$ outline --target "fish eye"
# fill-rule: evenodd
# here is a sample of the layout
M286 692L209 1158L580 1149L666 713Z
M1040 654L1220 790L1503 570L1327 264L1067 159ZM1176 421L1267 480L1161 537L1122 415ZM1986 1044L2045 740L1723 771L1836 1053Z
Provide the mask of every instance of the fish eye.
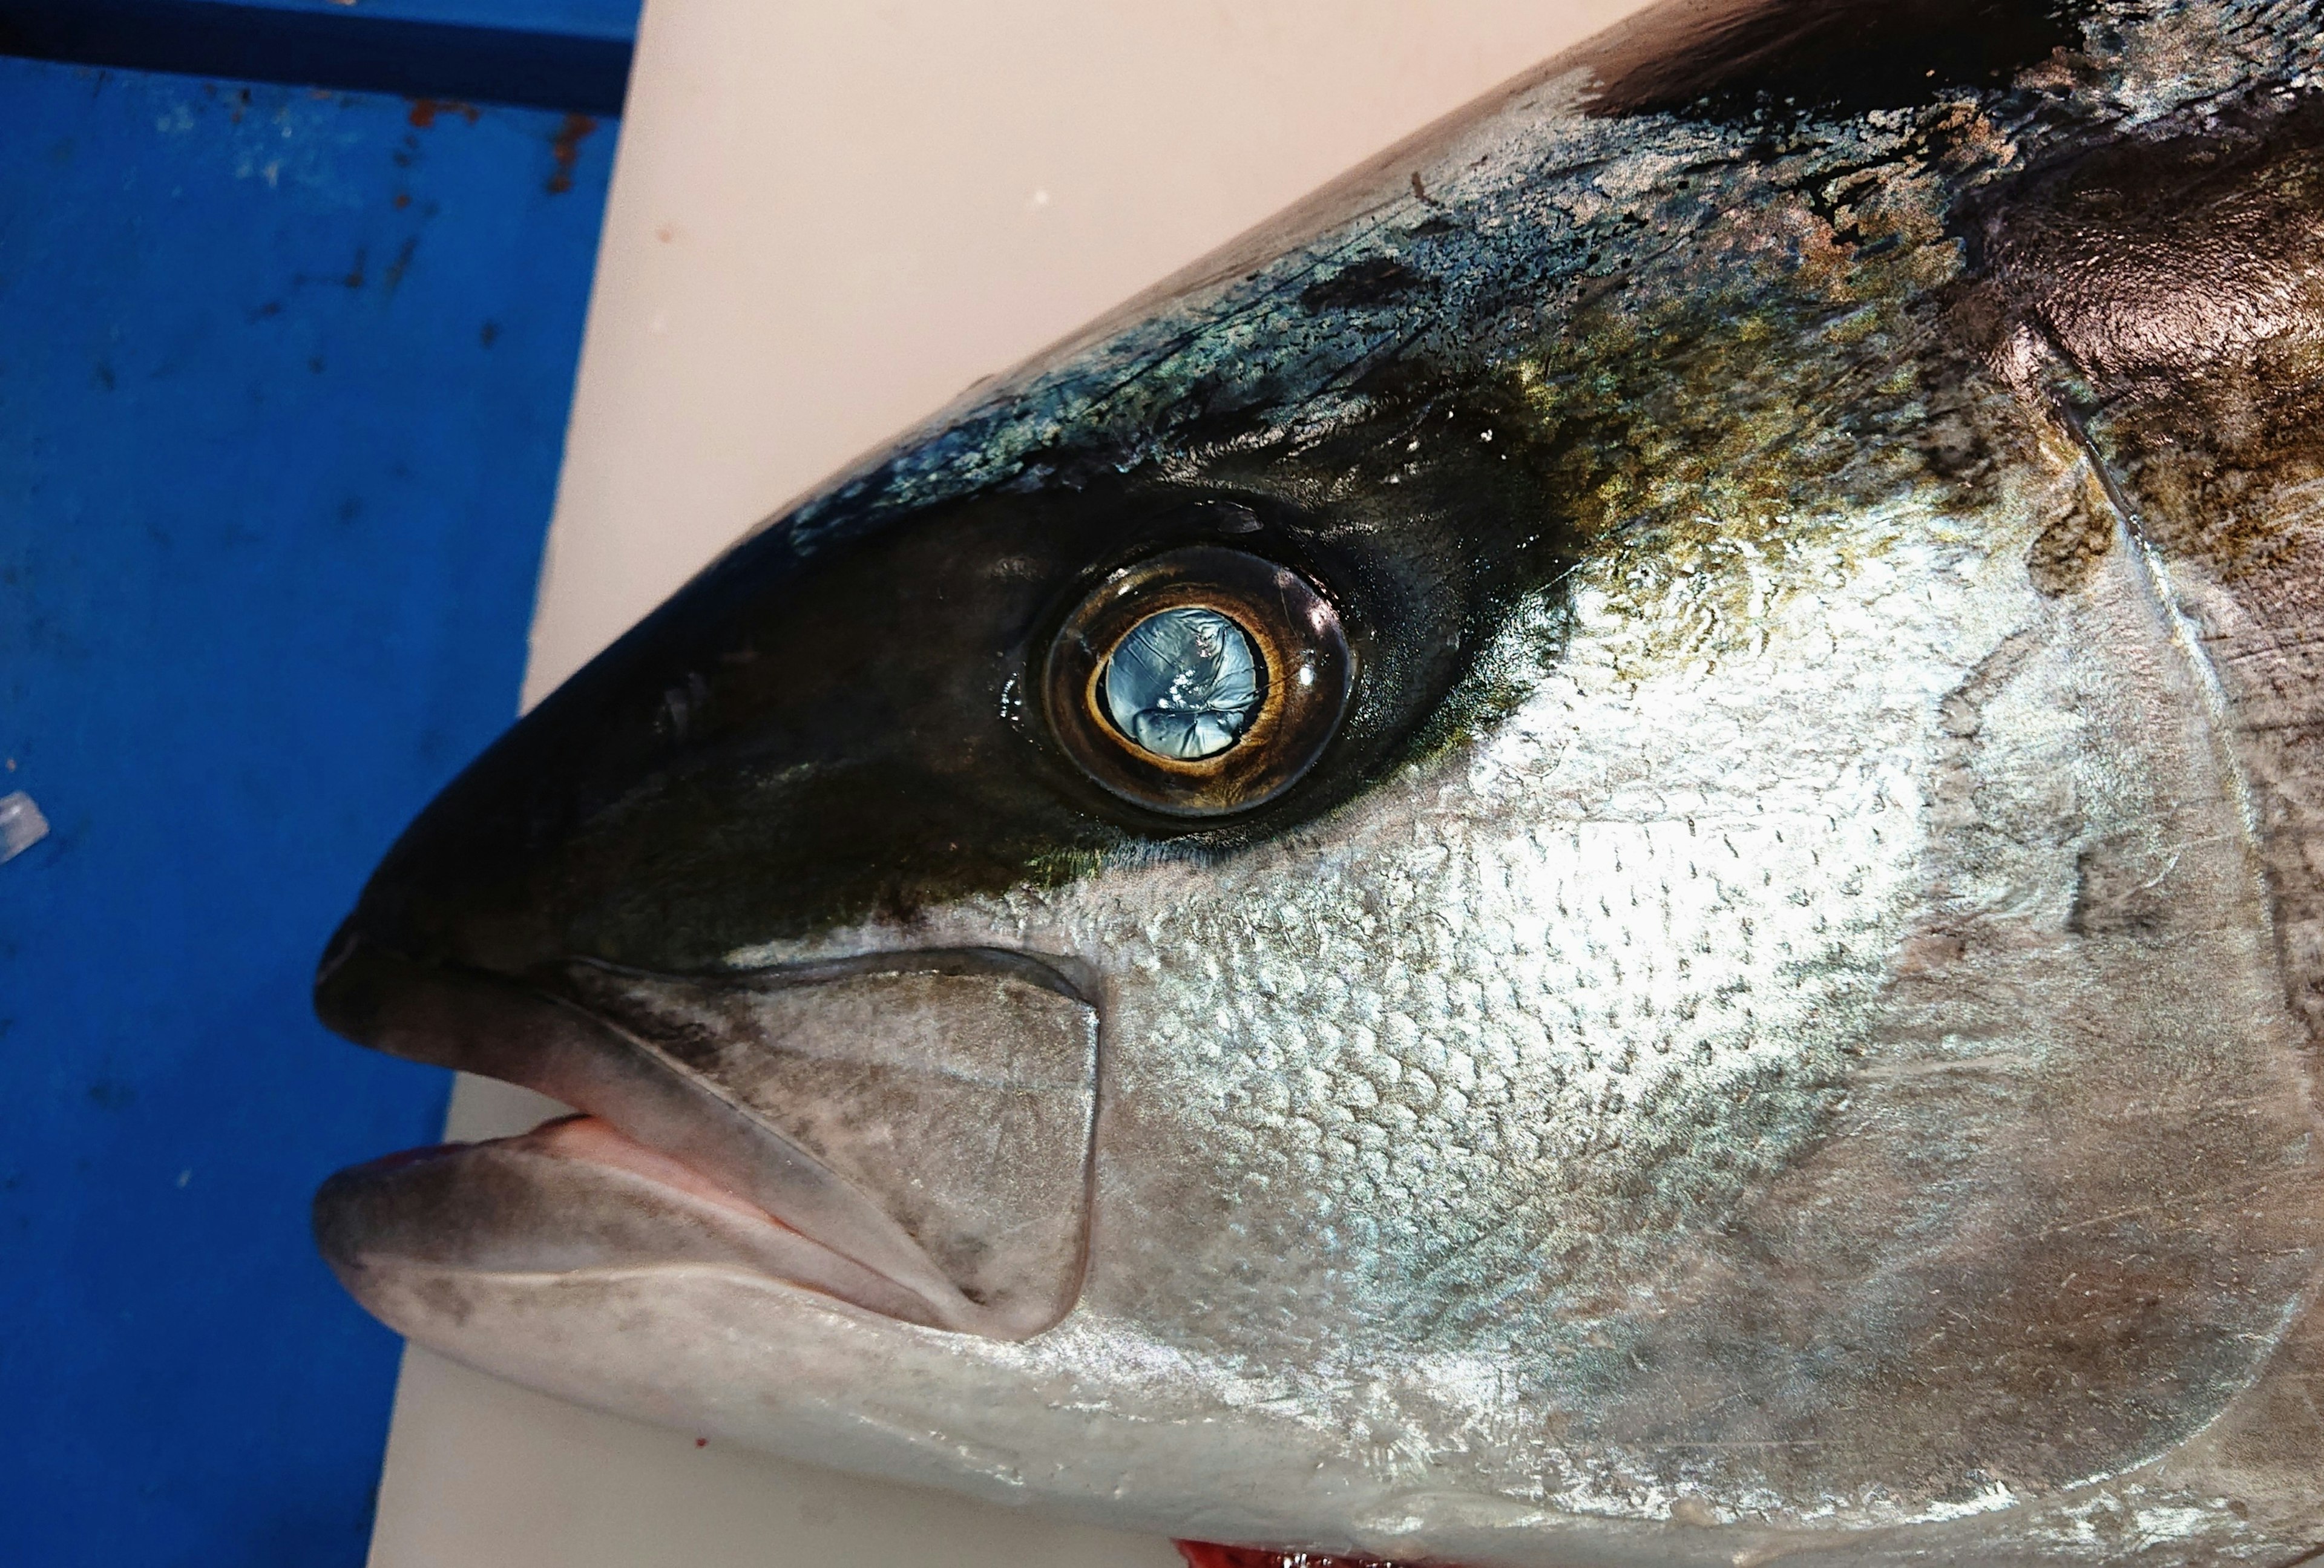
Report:
M1102 712L1121 736L1149 755L1188 761L1209 759L1236 743L1261 710L1264 678L1250 637L1231 619L1210 608L1190 604L1158 611L1136 624L1103 659L1096 681Z
M1337 610L1315 586L1294 569L1243 551L1204 545L1171 550L1116 572L1084 598L1066 618L1048 650L1043 686L1049 727L1066 754L1098 784L1123 799L1175 816L1213 816L1251 808L1282 794L1312 767L1336 732L1352 687L1355 665Z

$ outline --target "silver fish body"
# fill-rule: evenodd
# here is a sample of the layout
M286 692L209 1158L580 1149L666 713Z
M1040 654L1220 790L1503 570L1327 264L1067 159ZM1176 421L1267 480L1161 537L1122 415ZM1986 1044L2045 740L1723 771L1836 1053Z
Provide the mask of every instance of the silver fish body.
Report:
M751 537L510 732L395 846L324 961L318 1006L364 1044L528 1083L590 1114L503 1142L396 1158L335 1176L317 1200L323 1249L364 1305L415 1340L540 1388L775 1451L1180 1536L1514 1568L1579 1563L2284 1561L2324 1540L2323 1167L2311 1079L2324 993L2324 867L2309 845L2324 788L2324 47L2310 7L2257 0L2096 0L2074 5L1676 6L1530 74L896 446ZM1195 646L1128 630L1195 606L1202 653L1136 672L1137 705L1208 715L1204 739L1154 752L1107 726L1112 652Z

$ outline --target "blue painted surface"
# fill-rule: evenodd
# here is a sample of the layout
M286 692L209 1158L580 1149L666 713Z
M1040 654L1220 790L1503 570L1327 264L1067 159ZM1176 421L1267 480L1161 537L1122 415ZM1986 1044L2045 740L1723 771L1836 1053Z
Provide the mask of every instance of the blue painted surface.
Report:
M512 714L612 148L610 126L574 144L565 115L530 112L440 113L420 127L404 102L0 60L0 787L32 793L55 832L0 871L0 1563L50 1565L357 1564L363 1557L398 1347L339 1293L307 1238L309 1194L332 1168L436 1136L446 1077L333 1040L307 1010L314 957L394 831Z

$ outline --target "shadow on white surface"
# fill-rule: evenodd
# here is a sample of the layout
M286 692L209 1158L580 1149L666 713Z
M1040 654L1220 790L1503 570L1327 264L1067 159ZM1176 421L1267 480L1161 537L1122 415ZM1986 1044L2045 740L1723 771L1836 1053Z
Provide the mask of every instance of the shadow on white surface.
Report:
M575 1568L578 1564L623 1564L634 1568L1183 1568L1167 1542L1052 1522L964 1498L844 1476L584 1410L410 1348L404 1361L398 1407L419 1402L431 1413L428 1422L399 1421L385 1474L371 1568L444 1568L470 1563L502 1568Z

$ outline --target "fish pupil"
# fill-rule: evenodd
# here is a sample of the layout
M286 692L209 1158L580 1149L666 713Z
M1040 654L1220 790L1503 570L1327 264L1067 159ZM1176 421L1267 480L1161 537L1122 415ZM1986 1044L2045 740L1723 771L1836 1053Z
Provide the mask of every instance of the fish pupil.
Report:
M1197 761L1222 753L1242 737L1259 713L1263 696L1260 662L1249 634L1231 618L1202 606L1179 606L1156 613L1132 626L1109 657L1097 682L1105 715L1120 733L1150 754L1180 761Z

